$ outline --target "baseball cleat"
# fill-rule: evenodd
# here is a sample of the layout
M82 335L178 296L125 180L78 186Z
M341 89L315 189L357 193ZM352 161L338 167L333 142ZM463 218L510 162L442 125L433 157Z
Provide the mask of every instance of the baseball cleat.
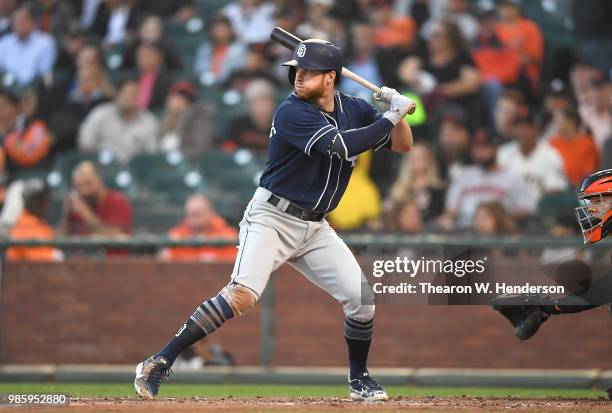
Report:
M374 378L370 377L369 373L366 371L349 380L350 398L354 401L385 401L390 399L382 386L378 384Z
M144 398L153 399L157 396L161 382L172 373L167 359L161 356L152 356L138 364L135 371L136 375L134 382L134 387L138 395Z

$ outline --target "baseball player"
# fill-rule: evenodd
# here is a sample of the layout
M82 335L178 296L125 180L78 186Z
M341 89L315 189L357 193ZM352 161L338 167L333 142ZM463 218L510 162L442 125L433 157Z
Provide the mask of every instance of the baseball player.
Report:
M526 295L499 297L492 302L493 308L498 311L511 322L514 327L515 335L522 340L527 340L536 334L541 324L552 315L575 313L586 311L612 302L612 272L605 274L590 286L590 280L592 275L588 265L580 261L570 261L566 267L580 282L583 277L586 281L583 290L556 300L550 300L545 297L530 297ZM597 172L586 178L581 185L578 195L578 200L581 205L575 209L577 219L582 231L583 237L586 244L592 244L598 242L607 237L612 229L612 169ZM607 389L608 396L612 399L612 388ZM520 304L521 299L524 304Z
M344 334L348 346L350 398L354 400L371 401L388 399L386 392L368 373L366 364L374 326L374 307L371 294L362 293L362 283L366 283L364 275L350 250L325 220L325 215L337 206L348 184L357 155L370 149L388 148L396 152L408 152L413 142L411 130L404 120L412 102L392 89L384 87L375 98L388 108L382 115L364 100L340 93L336 89L343 64L341 50L329 42L311 39L299 43L292 60L283 64L289 67L289 80L295 89L278 108L273 118L269 140L269 158L259 186L247 207L240 225L238 253L229 283L215 296L203 302L162 350L137 365L134 386L139 395L146 398L154 398L163 379L169 375L172 363L183 350L218 329L225 321L245 313L258 301L272 272L286 262L298 270L308 279L342 303L344 312Z

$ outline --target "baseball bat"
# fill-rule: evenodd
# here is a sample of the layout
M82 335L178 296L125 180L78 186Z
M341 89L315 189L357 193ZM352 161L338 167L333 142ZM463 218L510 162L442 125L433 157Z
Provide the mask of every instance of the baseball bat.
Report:
M271 33L271 39L293 52L295 49L302 40L293 34L279 27L275 27ZM344 67L343 66L341 75L350 79L367 88L375 93L381 93L381 88L375 85ZM416 109L416 103L412 101L408 113L413 114Z

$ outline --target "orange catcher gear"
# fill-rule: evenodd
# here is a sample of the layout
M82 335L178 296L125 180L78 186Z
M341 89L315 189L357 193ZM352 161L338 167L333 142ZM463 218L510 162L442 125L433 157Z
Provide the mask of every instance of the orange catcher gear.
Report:
M604 238L609 234L612 224L612 169L607 169L593 174L586 178L581 185L578 195L578 201L580 206L575 209L576 215L581 228L585 243L592 244L599 241Z

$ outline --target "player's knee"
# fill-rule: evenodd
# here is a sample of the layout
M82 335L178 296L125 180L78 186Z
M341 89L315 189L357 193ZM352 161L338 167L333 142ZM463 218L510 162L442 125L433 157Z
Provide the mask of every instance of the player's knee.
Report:
M359 289L355 289L348 292L348 300L343 302L344 306L343 307L345 316L357 321L366 322L373 319L375 310L373 289L366 283L362 282Z
M356 305L351 305L350 303L344 305L344 312L345 316L353 320L361 322L366 322L370 321L374 318L375 312L375 305L364 305L360 304Z
M223 296L230 306L235 316L238 316L244 314L254 307L254 306L258 300L258 297L255 292L250 289L239 284L231 284L222 289L220 294Z

